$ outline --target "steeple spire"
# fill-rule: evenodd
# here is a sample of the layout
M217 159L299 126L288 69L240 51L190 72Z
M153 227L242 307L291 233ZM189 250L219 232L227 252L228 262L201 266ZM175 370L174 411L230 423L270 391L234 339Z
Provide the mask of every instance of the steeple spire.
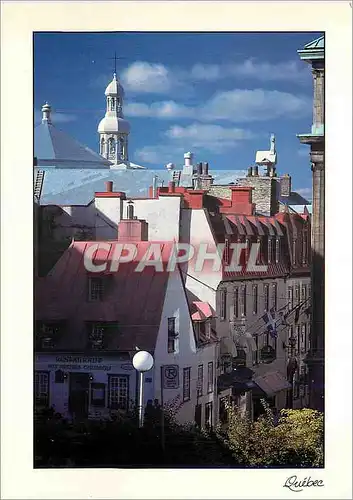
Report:
M51 106L50 106L47 101L42 107L42 123L46 123L51 124Z

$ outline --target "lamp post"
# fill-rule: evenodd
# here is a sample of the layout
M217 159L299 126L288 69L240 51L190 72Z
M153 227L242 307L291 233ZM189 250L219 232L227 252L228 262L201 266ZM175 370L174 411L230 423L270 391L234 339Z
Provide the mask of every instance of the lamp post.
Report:
M139 413L139 428L143 427L143 419L144 415L143 408L144 407L143 402L144 373L152 369L154 362L153 358L151 354L145 351L138 351L134 356L132 362L134 367L139 373L139 399L138 403Z

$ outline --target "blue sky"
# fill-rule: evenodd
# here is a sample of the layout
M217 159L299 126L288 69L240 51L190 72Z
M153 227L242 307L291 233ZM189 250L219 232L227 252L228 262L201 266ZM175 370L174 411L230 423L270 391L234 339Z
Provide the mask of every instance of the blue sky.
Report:
M296 51L312 39L319 37L322 33L36 33L34 43L34 103L37 119L41 105L47 100L56 112L52 120L57 126L98 152L97 126L105 111L104 90L112 77L114 51L122 59L117 62L117 73L125 88L124 112L131 124L129 147L130 160L150 168L163 168L166 163L171 162L182 165L184 151L194 151L196 161L208 161L212 169L242 170L253 164L256 150L268 149L270 133L275 133L278 153L278 173L291 173L293 187L308 196L311 184L311 177L308 148L300 145L296 134L310 131L312 114L312 80L310 67L300 60Z

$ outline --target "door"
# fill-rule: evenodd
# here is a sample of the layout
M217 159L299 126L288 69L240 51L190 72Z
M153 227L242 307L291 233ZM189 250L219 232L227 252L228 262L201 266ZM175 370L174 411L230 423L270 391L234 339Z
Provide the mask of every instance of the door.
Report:
M197 404L195 408L195 422L198 427L201 427L202 421L202 406L201 404Z
M72 415L76 419L82 419L87 418L88 414L89 381L89 373L70 373L70 385L69 406L69 410Z

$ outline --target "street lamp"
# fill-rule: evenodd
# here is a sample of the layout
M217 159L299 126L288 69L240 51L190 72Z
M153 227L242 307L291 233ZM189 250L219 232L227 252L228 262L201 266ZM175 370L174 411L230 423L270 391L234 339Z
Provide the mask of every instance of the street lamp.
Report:
M145 351L138 351L134 356L132 362L134 367L139 373L139 428L143 427L143 419L144 415L143 408L143 394L144 376L143 378L144 373L152 369L154 361L152 355Z

